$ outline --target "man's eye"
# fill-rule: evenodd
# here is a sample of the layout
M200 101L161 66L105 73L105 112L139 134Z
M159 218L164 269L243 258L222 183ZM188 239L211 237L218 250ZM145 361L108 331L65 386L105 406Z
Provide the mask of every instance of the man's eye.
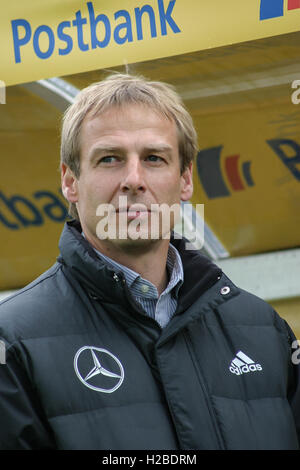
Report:
M153 162L159 162L163 160L161 157L154 155L150 155L146 158L150 161Z
M100 164L105 163L103 164L108 163L112 163L116 161L116 157L114 156L106 156L99 159L98 163Z

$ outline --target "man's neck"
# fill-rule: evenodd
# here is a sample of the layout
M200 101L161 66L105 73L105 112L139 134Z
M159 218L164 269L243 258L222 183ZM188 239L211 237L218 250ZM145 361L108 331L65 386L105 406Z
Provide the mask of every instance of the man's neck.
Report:
M151 282L157 289L159 295L163 292L167 285L168 279L166 264L169 245L169 240L156 240L147 245L147 244L140 247L118 246L113 243L97 239L95 240L87 234L85 232L85 237L94 248L104 255L138 273L143 278Z

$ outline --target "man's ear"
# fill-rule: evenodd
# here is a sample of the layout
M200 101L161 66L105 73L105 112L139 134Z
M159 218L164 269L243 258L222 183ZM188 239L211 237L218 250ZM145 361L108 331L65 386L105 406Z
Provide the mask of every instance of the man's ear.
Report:
M191 162L181 175L181 200L183 201L187 201L192 197L193 191L193 180L192 176L193 168L193 163Z
M78 192L77 179L73 173L68 166L63 163L61 165L61 180L62 192L64 196L70 203L74 203L78 202Z

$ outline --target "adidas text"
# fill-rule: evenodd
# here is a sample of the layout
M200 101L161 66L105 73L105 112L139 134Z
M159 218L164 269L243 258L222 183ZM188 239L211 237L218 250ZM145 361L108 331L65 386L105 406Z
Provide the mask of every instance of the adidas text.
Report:
M253 372L262 371L262 367L260 363L256 363L242 352L243 351L238 351L235 358L231 361L231 363L229 367L230 372L237 375L241 375L246 373Z

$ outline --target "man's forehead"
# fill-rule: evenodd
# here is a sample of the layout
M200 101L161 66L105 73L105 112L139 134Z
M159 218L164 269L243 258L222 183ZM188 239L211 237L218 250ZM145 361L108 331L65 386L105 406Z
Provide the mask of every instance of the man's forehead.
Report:
M170 119L160 112L150 106L138 103L131 103L126 106L119 107L115 106L106 107L98 112L89 112L85 117L80 134L79 139L80 154L84 153L90 158L102 151L114 151L122 150L123 146L127 144L131 146L135 143L139 142L140 147L142 143L143 150L166 152L170 153L179 150L179 138L178 129L173 119Z
M141 102L130 102L119 105L106 105L105 107L101 107L100 109L96 106L87 113L83 120L82 124L82 128L86 128L91 127L96 123L106 123L108 118L113 121L117 122L125 116L129 114L133 110L143 113L145 117L150 115L155 116L160 120L164 120L176 124L173 118L165 113L160 109L156 106L148 104Z

